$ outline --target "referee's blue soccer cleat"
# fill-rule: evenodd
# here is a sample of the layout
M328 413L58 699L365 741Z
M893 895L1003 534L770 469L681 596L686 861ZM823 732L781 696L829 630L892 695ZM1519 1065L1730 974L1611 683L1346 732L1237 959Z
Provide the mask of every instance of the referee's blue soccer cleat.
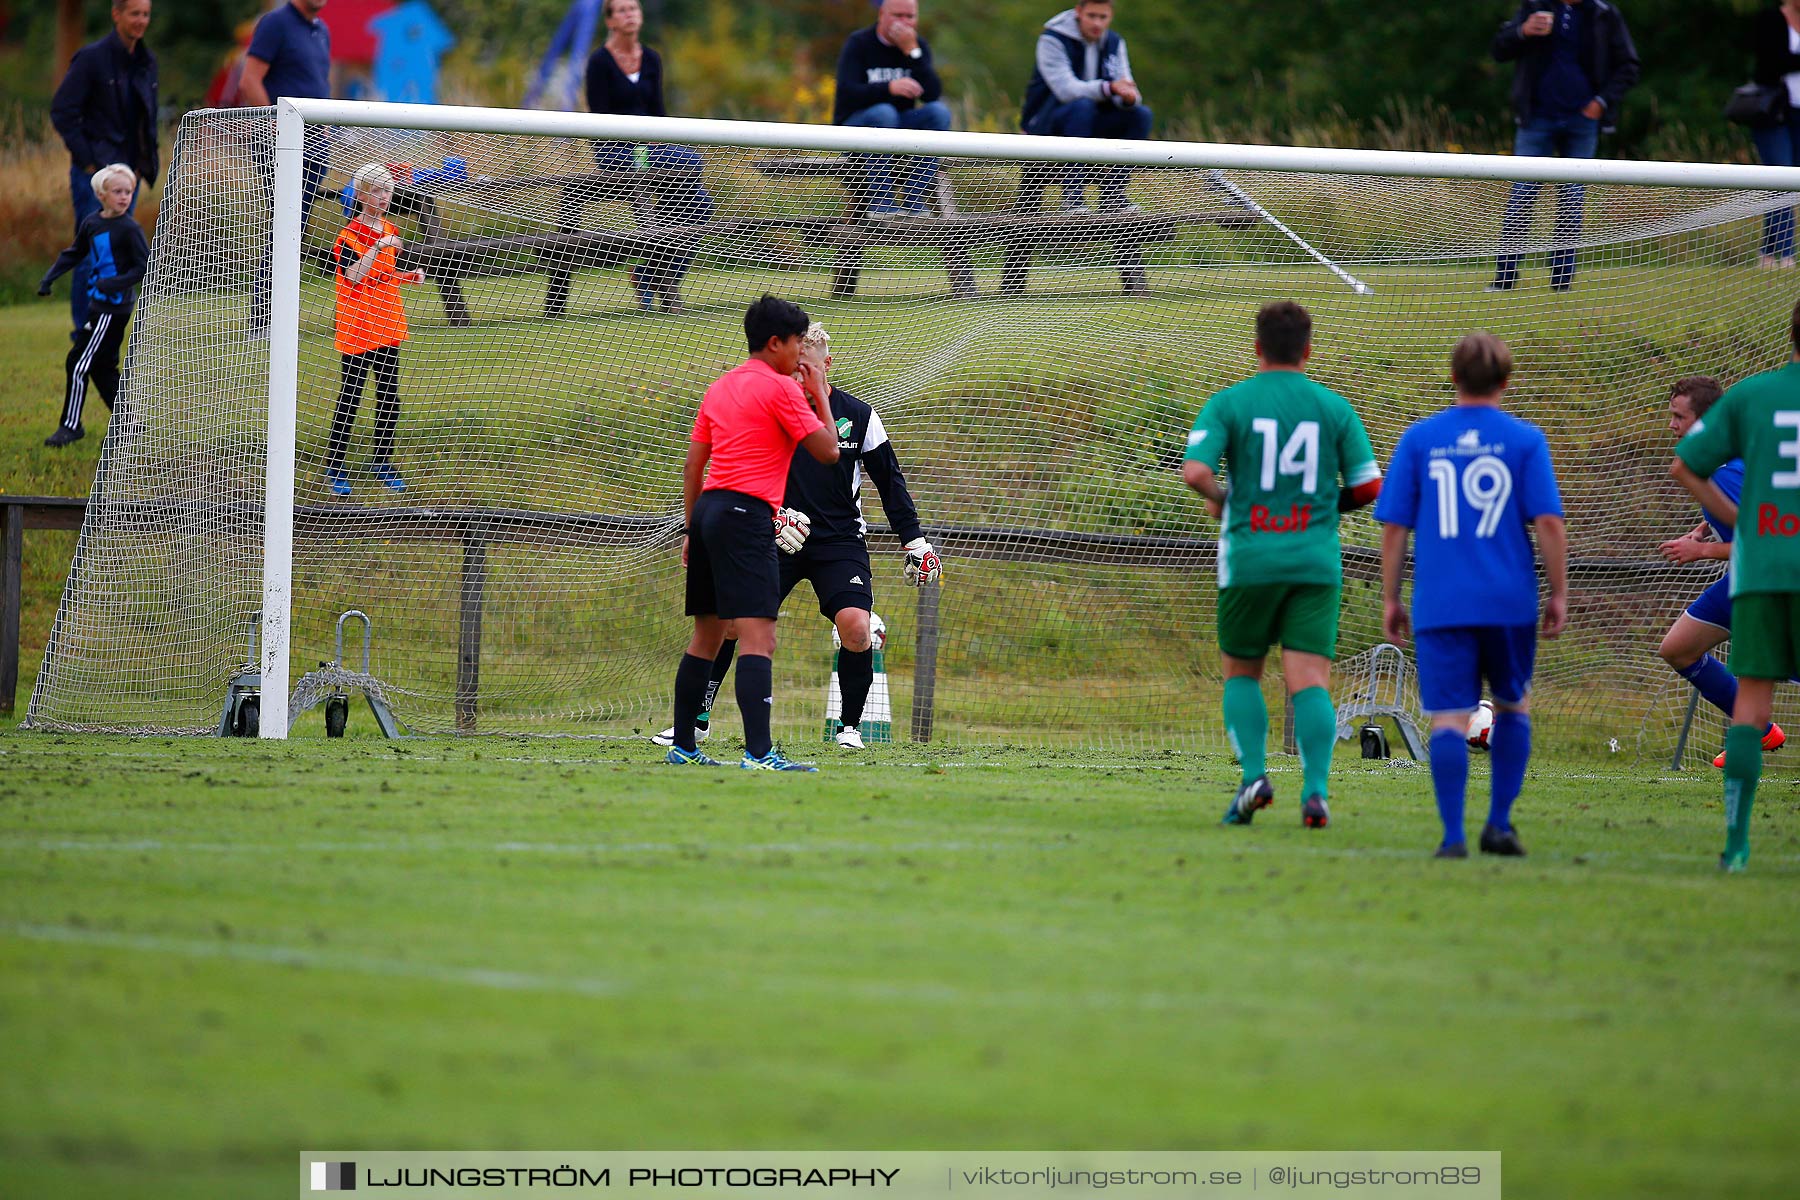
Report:
M689 751L675 746L669 749L665 758L666 764L681 766L687 765L716 767L722 764L698 750Z
M1252 823L1255 812L1273 803L1275 793L1265 774L1245 784L1235 794L1221 823L1225 825L1248 825Z
M328 469L325 474L332 494L342 497L351 495L351 485L347 473L340 469Z
M379 462L372 465L372 473L376 479L393 491L399 492L406 490L406 484L404 480L390 462Z
M818 772L818 768L814 764L794 762L785 758L778 749L773 748L762 757L754 757L746 751L738 765L744 770Z

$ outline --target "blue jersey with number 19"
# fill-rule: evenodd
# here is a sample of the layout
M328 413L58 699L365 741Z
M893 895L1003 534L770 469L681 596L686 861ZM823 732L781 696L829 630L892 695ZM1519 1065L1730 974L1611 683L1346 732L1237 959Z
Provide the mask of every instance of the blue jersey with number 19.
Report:
M1527 523L1540 516L1563 514L1545 435L1532 424L1488 405L1458 405L1413 424L1401 437L1376 507L1375 519L1414 530L1413 626L1419 630L1474 626L1535 624L1538 616L1538 577Z

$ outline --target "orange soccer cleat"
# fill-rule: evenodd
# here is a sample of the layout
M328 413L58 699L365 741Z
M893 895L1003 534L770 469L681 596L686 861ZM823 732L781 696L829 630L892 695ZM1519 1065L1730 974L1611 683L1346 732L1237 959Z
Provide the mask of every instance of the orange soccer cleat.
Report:
M1771 723L1768 729L1763 736L1761 746L1764 753L1774 752L1784 746L1787 739L1785 733L1778 724ZM1723 769L1725 765L1725 754L1722 750L1713 762L1714 768Z

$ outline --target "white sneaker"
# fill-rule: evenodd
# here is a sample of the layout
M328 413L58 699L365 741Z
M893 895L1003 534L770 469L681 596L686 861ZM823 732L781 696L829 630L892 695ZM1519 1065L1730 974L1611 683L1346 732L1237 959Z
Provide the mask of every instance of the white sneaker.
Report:
M652 737L653 744L664 747L673 747L675 743L675 730L673 726ZM696 725L695 730L695 739L696 745L705 741L710 735L710 725Z
M860 751L865 748L859 728L844 726L836 733L835 741L838 748L845 750Z

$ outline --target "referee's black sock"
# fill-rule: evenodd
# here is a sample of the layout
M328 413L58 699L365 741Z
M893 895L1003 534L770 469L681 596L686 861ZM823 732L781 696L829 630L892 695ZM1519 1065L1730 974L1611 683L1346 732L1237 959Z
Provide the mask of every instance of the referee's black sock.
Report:
M770 730L772 707L772 660L769 656L745 654L738 657L736 695L745 730L746 751L751 757L762 758L773 748Z
M684 653L676 674L674 690L674 744L680 749L690 752L696 751L695 725L704 698L712 664L710 660Z
M872 647L859 652L840 650L838 657L838 672L842 699L841 724L850 727L860 727L864 709L874 679L873 658L874 652Z
M722 644L720 651L713 661L701 711L702 717L700 724L704 725L709 723L711 711L715 703L723 682L731 666L737 645L737 639L726 639Z

